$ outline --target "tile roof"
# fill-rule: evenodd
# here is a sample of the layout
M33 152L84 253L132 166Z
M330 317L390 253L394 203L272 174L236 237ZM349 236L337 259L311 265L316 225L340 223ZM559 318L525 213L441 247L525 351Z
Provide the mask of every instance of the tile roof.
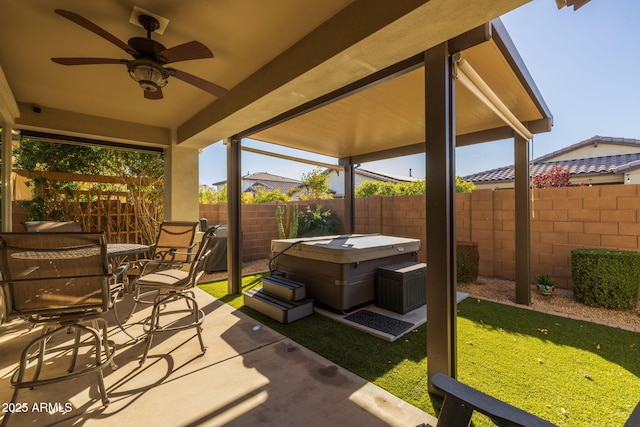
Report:
M294 179L271 174L264 172L258 172L256 173L248 174L242 177L242 181L255 181L263 184L265 188L271 187L271 189L275 188L294 187L301 185L302 181ZM227 180L223 180L212 184L213 185L223 185L227 183Z
M282 194L288 194L292 189L300 187L302 185L300 181L294 182L271 180L257 180L249 187L244 191L255 191L261 189L268 191L272 191L278 188Z
M268 172L258 172L256 173L248 174L242 177L242 181L256 181L244 191L254 191L261 189L268 191L272 191L278 188L282 194L288 194L292 189L300 187L302 183L300 180L284 177L267 173Z
M613 138L597 136L534 159L531 166L531 177L547 172L555 166L568 168L572 177L586 177L607 174L621 174L627 171L640 167L640 140L621 138ZM585 146L600 142L609 143L617 145L635 146L639 149L638 153L633 153L569 160L548 161L551 159L578 149ZM475 183L494 183L514 181L514 165L504 167L497 168L469 175L462 177L466 181L471 181Z
M300 180L289 178L271 174L266 172L255 172L257 173L248 174L242 177L243 180L267 181L280 182L285 182L301 184Z
M379 181L395 183L407 182L411 182L420 180L421 179L409 176L404 176L386 173L376 172L360 168L355 168L355 174L368 178L374 179Z

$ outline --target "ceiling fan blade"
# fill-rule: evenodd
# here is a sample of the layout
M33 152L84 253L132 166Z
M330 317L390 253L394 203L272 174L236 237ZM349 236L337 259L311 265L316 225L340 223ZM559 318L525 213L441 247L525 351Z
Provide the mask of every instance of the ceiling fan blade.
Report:
M63 65L80 65L103 64L124 64L128 61L124 60L105 58L76 58L72 57L70 58L50 58L54 62Z
M156 58L165 64L189 60L211 58L214 56L210 49L198 41L191 41L165 50L156 54Z
M159 86L155 92L148 91L144 91L144 97L147 99L156 100L163 99L163 94L162 90Z
M171 69L170 70L174 76L174 77L201 89L219 98L223 97L228 93L227 89L188 73L179 70Z
M85 28L115 45L131 55L137 55L138 53L128 45L107 31L78 14L66 10L56 9L55 12L60 15Z

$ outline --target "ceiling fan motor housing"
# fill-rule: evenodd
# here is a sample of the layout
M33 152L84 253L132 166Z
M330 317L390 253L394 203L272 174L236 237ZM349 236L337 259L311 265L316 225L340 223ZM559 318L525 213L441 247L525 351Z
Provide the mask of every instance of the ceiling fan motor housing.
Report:
M169 71L153 61L145 58L131 60L127 63L127 67L131 76L140 86L145 92L156 92L159 88L163 87L167 84L167 80L170 75Z

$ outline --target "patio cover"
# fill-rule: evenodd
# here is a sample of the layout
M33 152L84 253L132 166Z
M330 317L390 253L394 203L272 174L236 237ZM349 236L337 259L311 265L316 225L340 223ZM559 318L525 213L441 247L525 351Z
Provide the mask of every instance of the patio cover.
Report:
M169 47L196 39L213 49L216 59L182 62L176 68L201 76L231 90L220 99L176 81L169 81L162 101L147 101L124 71L105 66L63 67L48 60L54 56L127 57L120 50L54 13L47 0L6 3L0 16L0 112L3 122L2 211L10 215L10 131L14 129L45 133L53 139L75 138L74 143L121 144L165 149L167 156L167 213L171 216L197 206L197 150L221 139L227 139L229 156L230 222L229 234L231 283L239 284L240 235L239 230L240 204L232 185L240 179L240 139L247 136L340 158L347 169L356 162L426 151L429 188L427 213L434 224L428 229L427 246L435 293L427 296L431 307L443 306L443 311L429 310L437 321L429 321L429 350L429 371L455 374L455 308L449 304L453 281L451 245L454 241L452 191L454 146L513 137L521 185L527 181L527 137L513 130L518 126L533 134L550 130L552 118L499 22L485 24L529 0L476 0L471 8L466 0L355 0L300 1L296 0L213 2L202 0L183 2L144 1L144 8L172 19L166 34L153 37ZM141 35L141 29L127 23L133 2L123 1L99 5L62 0L55 7L77 12L123 39ZM481 98L482 89L451 83L451 75L468 78L472 69L514 117L509 124ZM516 209L527 219L526 190L517 191ZM470 67L465 70L449 61L453 54L460 53Z

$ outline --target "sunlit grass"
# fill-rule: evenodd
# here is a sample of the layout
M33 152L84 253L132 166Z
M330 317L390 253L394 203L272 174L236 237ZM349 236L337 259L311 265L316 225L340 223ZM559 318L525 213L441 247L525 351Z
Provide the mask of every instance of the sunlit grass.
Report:
M470 298L458 304L458 379L489 394L561 426L622 426L640 397L640 334L609 327L550 315ZM427 394L426 326L419 327L392 344L315 314L287 325L283 325L243 305L242 295L228 296L226 280L200 286L207 292L328 359L431 414L436 415L442 400ZM258 275L243 278L243 288L260 287ZM473 419L475 426L493 425L480 416Z

